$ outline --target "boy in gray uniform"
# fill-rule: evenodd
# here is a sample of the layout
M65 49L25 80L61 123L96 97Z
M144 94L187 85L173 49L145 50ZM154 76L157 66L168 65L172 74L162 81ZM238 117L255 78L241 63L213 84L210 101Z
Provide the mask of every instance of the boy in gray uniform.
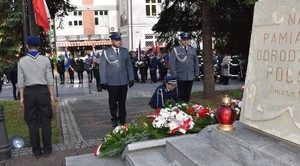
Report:
M170 72L173 77L177 78L178 84L178 93L179 99L185 102L189 102L190 98L190 95L193 83L193 80L199 76L199 63L196 51L190 44L189 46L190 40L190 34L186 32L180 34L181 39L180 41L180 45L173 48L173 49L170 56Z
M18 67L18 82L20 94L20 102L24 109L24 118L28 126L29 130L29 134L32 147L33 154L37 157L41 156L41 154L45 155L49 155L52 151L52 145L51 141L52 137L51 126L51 120L53 115L52 106L54 102L53 91L53 83L52 70L50 62L48 58L39 54L38 49L41 44L40 39L34 36L29 36L27 39L27 47L29 50L28 54L19 60ZM42 129L42 133L43 149L41 148L40 141L39 130L40 126Z
M111 119L113 127L118 126L118 120L122 126L126 123L126 105L125 105L128 87L127 88L128 83L131 88L134 84L134 78L133 69L128 49L121 47L121 33L113 33L110 37L112 42L112 46L107 48L108 49L103 50L102 54L100 58L100 67L99 67L101 87L105 90L108 90L109 96L109 106L112 119Z

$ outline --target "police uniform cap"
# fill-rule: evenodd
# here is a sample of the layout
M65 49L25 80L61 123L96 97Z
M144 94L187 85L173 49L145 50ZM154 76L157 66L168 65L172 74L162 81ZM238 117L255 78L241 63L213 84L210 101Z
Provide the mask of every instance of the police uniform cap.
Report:
M181 39L190 39L190 33L186 32L184 32L180 34Z
M32 46L36 46L36 47L41 45L41 42L39 38L35 36L28 36L27 39L27 44Z
M171 76L167 76L164 78L166 82L170 84L177 85L177 81L175 77Z
M122 33L116 32L114 33L112 33L109 37L112 39L121 39L121 37Z

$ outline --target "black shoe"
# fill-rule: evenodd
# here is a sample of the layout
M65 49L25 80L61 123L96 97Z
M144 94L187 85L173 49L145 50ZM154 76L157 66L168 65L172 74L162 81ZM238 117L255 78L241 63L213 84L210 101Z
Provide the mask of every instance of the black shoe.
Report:
M33 153L33 154L36 159L39 159L40 158L42 154L41 151L37 151Z
M228 81L227 83L223 83L223 85L228 85Z
M112 125L114 128L118 126L118 122L116 121L112 121Z
M120 123L123 127L126 123L127 122L120 122Z
M42 156L45 157L49 157L52 152L52 150L44 150Z

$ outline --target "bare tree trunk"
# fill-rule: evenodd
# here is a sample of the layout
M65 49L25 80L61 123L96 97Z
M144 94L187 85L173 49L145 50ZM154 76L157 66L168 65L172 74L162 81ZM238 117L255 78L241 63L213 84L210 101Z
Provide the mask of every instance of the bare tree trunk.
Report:
M203 61L204 65L203 67L204 81L204 95L203 97L207 99L208 98L212 96L214 96L215 90L214 70L213 64L212 49L212 19L211 10L208 3L208 0L203 0L202 11L202 16L203 22L202 26L203 34Z

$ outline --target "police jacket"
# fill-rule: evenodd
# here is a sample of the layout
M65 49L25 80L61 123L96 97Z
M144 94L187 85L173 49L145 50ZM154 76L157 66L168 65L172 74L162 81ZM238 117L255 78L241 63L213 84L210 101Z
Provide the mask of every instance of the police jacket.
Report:
M153 56L151 60L150 67L150 69L155 70L157 70L158 64L158 60L157 56Z
M168 100L174 100L175 102L179 102L178 94L177 93L177 89L175 88L172 90L171 91L167 89L166 85L165 83L161 85L157 87L157 88L152 96L150 101L149 104L153 109L162 108L164 107L164 102Z
M60 73L64 73L65 71L64 60L58 60L57 65L57 72Z
M70 64L72 68L76 71L77 69L76 63L74 59L72 59L74 58L70 59Z
M194 77L198 77L199 75L199 63L197 55L195 50L191 45L187 46L187 51L185 51L185 48L181 45L174 47L171 53L169 62L171 75L176 78L180 81L190 81L194 79Z
M120 47L118 53L119 51L119 55L117 55L116 51L112 48L114 47L110 47L104 50L103 50L102 54L100 58L100 68L99 66L100 78L101 84L106 84L112 86L114 86L127 85L129 81L133 81L134 79L133 69L130 56L128 51L126 48Z
M10 82L14 84L17 83L17 78L18 80L17 76L18 70L17 72L18 66L18 64L16 63L12 65L10 71L9 70L9 75L8 75L10 80L12 81Z
M84 63L82 59L78 58L76 61L77 65L77 72L83 72L84 70Z

